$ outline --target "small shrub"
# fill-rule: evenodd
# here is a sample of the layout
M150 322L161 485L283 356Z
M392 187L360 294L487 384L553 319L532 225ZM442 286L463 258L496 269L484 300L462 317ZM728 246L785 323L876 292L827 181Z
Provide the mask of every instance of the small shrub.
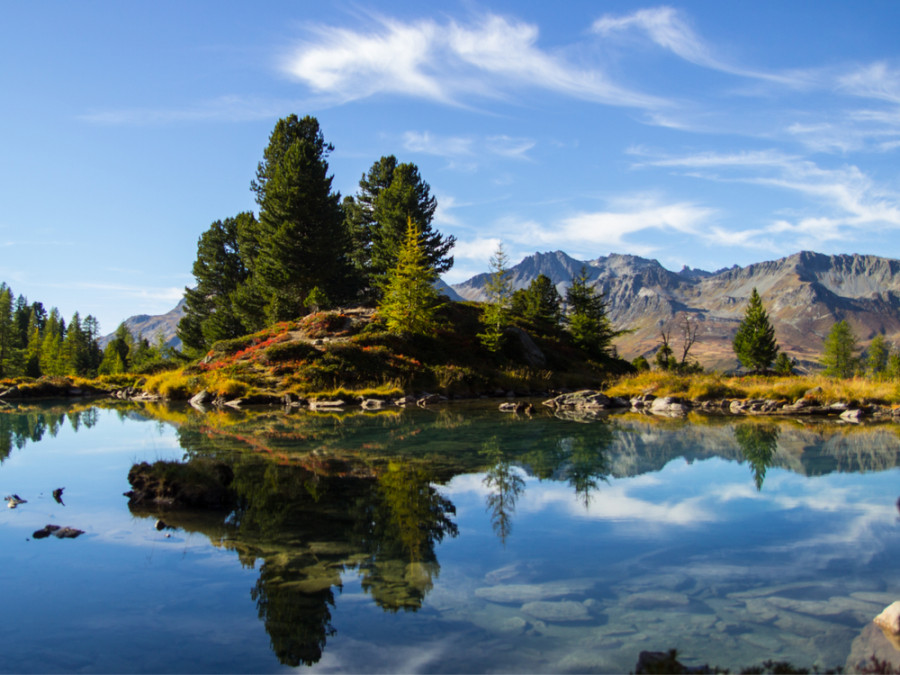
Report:
M290 342L281 342L273 344L264 349L262 360L269 363L278 363L286 361L307 359L318 355L318 350L310 343L298 340Z

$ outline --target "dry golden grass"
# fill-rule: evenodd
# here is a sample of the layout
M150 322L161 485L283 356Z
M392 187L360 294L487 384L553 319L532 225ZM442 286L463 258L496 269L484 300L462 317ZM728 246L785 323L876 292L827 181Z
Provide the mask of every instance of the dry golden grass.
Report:
M609 395L628 397L644 394L679 396L697 400L705 400L734 398L787 400L792 402L805 396L824 404L843 402L854 404L890 404L900 402L900 386L897 382L873 380L859 377L846 379L829 378L821 375L788 377L758 376L729 377L713 374L679 375L654 371L621 378L606 390Z

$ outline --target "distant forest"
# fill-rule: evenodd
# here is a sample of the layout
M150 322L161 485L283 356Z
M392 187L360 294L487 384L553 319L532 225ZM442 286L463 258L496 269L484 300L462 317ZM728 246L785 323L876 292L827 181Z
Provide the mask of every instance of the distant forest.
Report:
M123 322L104 350L100 348L99 322L91 314L83 318L76 311L67 324L55 307L47 310L42 302L31 302L23 295L15 297L11 288L5 283L0 283L0 378L77 375L87 377L128 372L149 372L170 363L178 355L159 338L154 345L140 335L134 337Z

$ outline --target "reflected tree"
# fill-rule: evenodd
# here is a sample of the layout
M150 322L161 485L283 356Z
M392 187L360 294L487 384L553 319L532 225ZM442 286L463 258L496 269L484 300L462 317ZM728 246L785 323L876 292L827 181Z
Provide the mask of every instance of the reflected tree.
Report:
M48 409L30 409L26 411L12 410L0 412L0 464L10 455L13 448L21 450L28 442L37 443L49 432L52 437L56 436L67 419L73 430L77 432L82 423L90 420L92 425L97 421L97 410L92 408L85 411L76 411L46 408Z
M594 425L607 429L608 433L599 437L588 437L581 435L561 440L559 444L567 458L565 470L569 484L575 489L576 494L587 510L590 504L592 492L598 488L601 481L607 482L610 469L608 450L612 440L612 434L605 423L598 422Z
M750 464L757 490L761 491L767 468L772 465L777 448L777 442L779 435L779 429L773 425L747 423L739 425L734 428L735 438L744 456Z
M369 516L362 522L365 531L363 538L367 559L359 565L363 589L371 594L377 605L388 611L417 611L440 571L434 546L446 536L456 537L459 529L449 516L455 515L455 506L435 489L429 473L422 468L407 463L391 462L378 478L374 499L361 509Z
M501 447L496 435L483 444L481 453L488 458L492 465L485 475L483 483L490 491L486 499L486 506L491 515L491 521L493 529L504 545L512 530L512 520L517 500L525 488L525 482Z
M306 590L298 583L297 576L305 576L301 570L291 570L297 560L286 567L268 561L261 566L259 578L251 592L252 599L256 602L259 617L265 624L272 648L281 663L289 666L312 665L320 660L328 638L337 633L331 622L331 610L334 606L334 593L330 585L316 590Z

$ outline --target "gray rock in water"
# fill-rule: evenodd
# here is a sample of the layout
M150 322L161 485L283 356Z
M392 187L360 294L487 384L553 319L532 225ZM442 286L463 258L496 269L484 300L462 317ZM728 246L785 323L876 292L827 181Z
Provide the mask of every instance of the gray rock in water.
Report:
M690 600L686 594L670 591L648 591L631 594L624 599L623 605L629 608L636 609L657 609L664 608L683 607L688 605Z
M583 593L594 585L594 580L569 580L539 584L504 584L476 589L475 596L496 603L508 603L515 604L579 594Z
M649 408L651 413L659 415L678 416L686 415L689 410L689 406L684 400L677 397L669 396L665 396L654 399Z
M543 601L533 601L522 606L522 611L535 618L549 622L571 622L588 620L590 616L587 608L583 603L572 601L559 601L555 602Z

